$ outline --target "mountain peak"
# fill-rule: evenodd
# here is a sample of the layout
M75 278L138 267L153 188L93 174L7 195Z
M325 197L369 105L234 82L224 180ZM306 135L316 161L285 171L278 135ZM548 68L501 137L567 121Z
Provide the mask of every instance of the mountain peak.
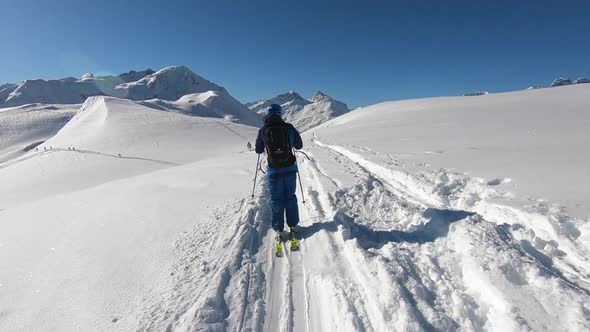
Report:
M92 73L88 72L89 73L84 73L86 74L82 75L80 79L82 80L89 79L93 79L95 77Z
M259 114L264 114L270 104L278 104L282 106L283 110L283 119L288 122L293 124L301 133L342 114L349 112L347 105L327 95L321 91L317 91L313 96L311 101L304 98L296 92L292 90L269 99L264 99L246 104L251 110Z
M184 66L170 66L148 75L136 81L120 84L114 88L124 94L126 98L134 100L160 99L169 100L176 100L187 94L196 93L201 93L209 91L217 91L227 93L224 88L213 83L194 73L188 68Z
M334 99L321 91L318 90L314 95L312 98L312 101L314 102L329 101Z
M246 106L257 113L262 114L271 104L275 104L282 105L286 107L288 103L291 106L299 105L302 107L310 102L302 97L301 95L291 89L290 91L278 95L272 98L268 99L262 99L258 101L254 102L246 103Z
M296 92L292 90L291 90L287 92L279 95L272 99L283 100L290 100L288 101L295 100L302 100L304 99L301 95Z
M125 82L129 83L130 82L137 81L143 78L144 77L155 73L155 71L150 68L147 69L142 71L129 70L131 71L124 73L123 73L117 76L120 78Z
M84 74L80 79L72 78L67 78L59 80L26 80L16 85L5 85L0 91L0 107L10 107L33 103L54 104L74 104L83 103L88 97L97 95L110 96L134 100L144 100L156 98L167 100L176 100L185 95L195 93L201 93L209 91L227 92L224 88L213 83L194 73L185 66L170 66L156 72L149 68L142 71L131 71L115 76L95 76L91 73Z

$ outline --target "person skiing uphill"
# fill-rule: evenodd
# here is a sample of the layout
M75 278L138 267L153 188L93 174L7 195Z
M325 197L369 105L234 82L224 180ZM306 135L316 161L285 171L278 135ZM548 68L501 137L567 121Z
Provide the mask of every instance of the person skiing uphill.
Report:
M267 110L263 127L259 130L255 145L255 153L260 154L266 150L268 161L267 174L271 199L271 221L272 227L277 233L277 255L281 255L282 249L280 242L280 235L284 230L285 214L287 223L290 229L291 240L291 247L296 250L298 246L293 233L295 227L299 222L299 216L296 193L296 179L298 170L295 157L292 148L299 150L304 146L300 135L293 125L283 122L281 105L271 104Z

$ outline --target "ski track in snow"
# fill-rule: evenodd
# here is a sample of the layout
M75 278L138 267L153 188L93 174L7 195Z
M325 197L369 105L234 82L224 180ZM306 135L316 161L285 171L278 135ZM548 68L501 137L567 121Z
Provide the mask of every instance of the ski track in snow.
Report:
M89 154L112 158L127 159L145 161L157 163L172 166L177 166L181 164L177 163L155 159L146 158L133 156L126 156L95 151L82 149L73 150L61 148L54 148L41 151L37 151L31 154L9 161L0 164L0 169L17 164L21 162L41 156L53 153L62 152L66 152L84 154Z
M257 200L245 199L222 206L198 228L184 234L176 244L177 261L173 265L167 287L159 294L146 297L146 307L137 330L230 331L409 331L558 330L566 326L575 331L590 330L590 312L588 248L577 240L580 222L558 212L518 209L502 205L494 199L504 196L494 185L445 170L415 174L403 172L394 157L381 158L376 163L363 155L372 151L326 144L313 137L309 150L312 160L300 159L306 202L302 205L300 191L301 251L291 253L286 244L284 257L274 257L274 233L270 228L269 209L264 178L260 178ZM356 179L353 186L345 186L324 163L338 165L338 172L344 172ZM216 241L206 241L216 235Z

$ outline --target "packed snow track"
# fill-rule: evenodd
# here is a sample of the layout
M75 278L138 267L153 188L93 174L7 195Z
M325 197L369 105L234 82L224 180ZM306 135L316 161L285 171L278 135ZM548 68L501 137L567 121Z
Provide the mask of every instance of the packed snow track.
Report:
M579 331L590 329L588 249L576 240L574 221L559 220L557 215L543 215L495 203L503 194L490 183L445 170L416 174L405 173L396 158L374 154L372 159L367 150L332 145L315 137L308 144L307 152L312 159L299 158L306 204L302 204L299 191L301 218L301 251L290 252L287 247L285 257L275 258L273 250L274 233L269 227L269 210L264 179L260 179L256 199L231 202L210 217L219 233L196 229L181 239L176 247L179 261L170 293L147 312L140 330L316 331L403 331L558 330L565 325ZM217 240L207 248L199 247L210 236L217 236ZM203 257L216 257L207 262Z

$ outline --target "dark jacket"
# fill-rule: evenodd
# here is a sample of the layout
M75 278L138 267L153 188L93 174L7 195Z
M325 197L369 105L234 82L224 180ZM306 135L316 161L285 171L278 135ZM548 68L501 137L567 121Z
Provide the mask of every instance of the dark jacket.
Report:
M303 144L302 139L300 135L293 125L286 123L278 116L272 116L265 118L265 123L263 127L259 129L258 135L256 140L255 149L256 153L260 154L264 152L265 150L264 133L269 125L278 123L282 123L289 127L289 140L291 146L298 150L303 148ZM275 174L285 173L290 172L297 172L297 166L295 163L294 165L286 167L276 169L269 166L267 172L268 176Z

